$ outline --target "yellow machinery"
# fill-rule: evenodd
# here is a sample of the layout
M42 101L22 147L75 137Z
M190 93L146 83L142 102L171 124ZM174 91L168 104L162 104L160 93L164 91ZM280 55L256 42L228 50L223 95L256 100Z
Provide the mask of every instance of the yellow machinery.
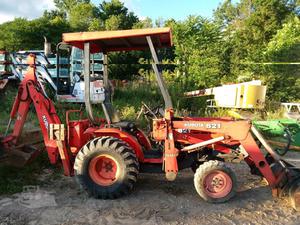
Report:
M222 86L205 89L188 92L185 93L185 96L189 97L208 96L214 96L214 99L208 100L208 107L218 107L229 108L252 109L260 109L264 108L265 103L266 89L267 87L262 85L262 82L259 80L255 80L253 81L235 84L224 85Z

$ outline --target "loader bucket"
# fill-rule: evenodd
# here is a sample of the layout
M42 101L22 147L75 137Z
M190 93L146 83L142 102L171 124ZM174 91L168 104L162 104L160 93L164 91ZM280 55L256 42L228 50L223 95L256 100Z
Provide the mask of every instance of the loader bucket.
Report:
M23 134L19 141L20 142L24 144L17 145L13 144L11 140L13 140L14 139L10 136L0 138L0 164L5 165L7 165L17 167L22 167L29 163L40 154L41 144L43 140L40 134L40 130L32 130Z
M298 179L294 181L291 185L289 189L289 196L292 207L297 211L300 211L300 178L298 178Z
M283 166L284 164L283 176L281 176L281 181L280 183L284 186L281 186L278 197L285 197L289 198L291 205L296 211L300 211L300 172L299 168L288 162L284 160L280 160L282 164Z
M29 163L39 155L40 151L36 147L28 145L23 145L25 146L19 146L19 147L15 149L11 149L7 151L6 150L4 151L2 150L0 154L0 163L1 165L5 165L17 167L22 167Z

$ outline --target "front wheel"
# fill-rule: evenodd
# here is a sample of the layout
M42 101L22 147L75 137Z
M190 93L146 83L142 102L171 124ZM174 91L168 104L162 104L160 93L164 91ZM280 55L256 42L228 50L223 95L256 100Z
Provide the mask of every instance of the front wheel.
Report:
M194 184L195 188L198 193L205 201L213 203L221 203L225 202L234 197L236 193L237 185L236 177L234 173L230 168L226 166L224 162L217 161L213 160L215 161L210 161L206 162L199 166L194 175Z
M74 167L76 178L81 187L94 197L104 199L112 199L120 197L131 192L136 182L139 168L138 162L134 151L124 142L116 138L110 137L99 137L101 138L96 138L88 143L80 150L75 159Z

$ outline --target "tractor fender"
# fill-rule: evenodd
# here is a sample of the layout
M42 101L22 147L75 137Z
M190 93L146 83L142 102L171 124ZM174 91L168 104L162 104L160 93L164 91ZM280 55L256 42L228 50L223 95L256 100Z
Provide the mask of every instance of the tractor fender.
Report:
M144 160L144 156L141 145L139 143L133 136L128 133L115 128L100 128L102 129L97 129L92 131L94 136L98 137L105 136L109 136L117 138L124 141L125 142L133 149L137 157L139 162L143 162Z

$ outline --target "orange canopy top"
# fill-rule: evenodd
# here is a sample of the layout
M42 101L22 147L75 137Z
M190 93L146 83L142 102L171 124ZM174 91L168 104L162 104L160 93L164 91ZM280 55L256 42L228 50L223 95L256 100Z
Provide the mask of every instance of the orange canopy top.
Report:
M171 47L172 45L172 36L170 28L150 28L148 29L136 29L128 30L106 31L89 32L67 33L63 33L63 42L82 49L84 48L84 42L90 42L90 48L92 53L99 52L124 51L140 50L149 49L146 37L151 36L153 43L156 48Z

